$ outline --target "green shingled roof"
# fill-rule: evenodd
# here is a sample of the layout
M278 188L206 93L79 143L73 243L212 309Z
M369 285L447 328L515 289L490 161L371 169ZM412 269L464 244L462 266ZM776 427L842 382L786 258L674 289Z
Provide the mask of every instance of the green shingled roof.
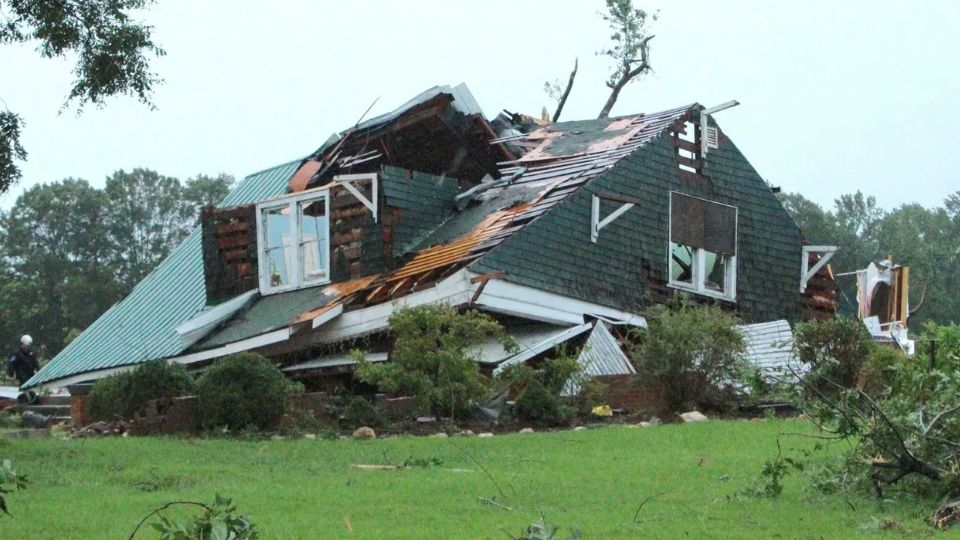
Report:
M337 297L337 294L324 295L325 287L311 287L309 288L261 297L254 302L247 310L235 316L221 329L212 334L197 345L193 346L190 350L202 350L216 347L276 330L290 325L303 313L322 307Z
M27 387L43 384L86 372L122 366L177 355L183 351L184 347L175 331L176 326L198 313L206 303L200 230L197 228L152 272L137 285L129 295L108 310L31 379L27 383ZM251 203L285 193L289 179L302 160L298 159L248 176L234 189L219 206L224 207Z

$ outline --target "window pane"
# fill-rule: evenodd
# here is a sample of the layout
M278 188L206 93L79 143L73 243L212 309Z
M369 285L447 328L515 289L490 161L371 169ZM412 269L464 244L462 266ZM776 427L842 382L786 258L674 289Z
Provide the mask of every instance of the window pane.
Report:
M682 282L693 285L693 249L681 244L671 243L670 281L675 282Z
M282 287L290 284L290 272L295 254L291 234L292 230L289 206L263 210L262 221L264 225L263 240L265 244L266 268L268 284L272 287Z
M723 293L725 290L725 283L726 267L728 263L728 258L709 251L704 250L705 270L705 274L704 287L709 290Z
M326 214L326 201L322 200L309 201L300 203L301 223L302 274L304 283L319 281L326 279L328 271L326 267L328 243L328 222Z

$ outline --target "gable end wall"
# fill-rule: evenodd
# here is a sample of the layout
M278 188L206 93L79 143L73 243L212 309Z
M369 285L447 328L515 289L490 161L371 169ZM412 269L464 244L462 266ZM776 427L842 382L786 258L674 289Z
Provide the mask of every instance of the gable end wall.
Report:
M681 184L671 139L666 133L623 160L567 200L533 222L473 265L476 272L504 271L508 281L631 311L639 311L652 300L661 300L673 290L666 288L670 190L678 191L738 207L738 271L736 308L744 321L753 322L785 318L792 321L799 317L798 295L801 248L800 231L763 180L729 139L722 135L720 149L710 149L702 172L710 179L709 186L699 188ZM590 242L591 195L601 191L614 192L644 201L601 230L597 244ZM621 204L602 200L601 217L608 215Z

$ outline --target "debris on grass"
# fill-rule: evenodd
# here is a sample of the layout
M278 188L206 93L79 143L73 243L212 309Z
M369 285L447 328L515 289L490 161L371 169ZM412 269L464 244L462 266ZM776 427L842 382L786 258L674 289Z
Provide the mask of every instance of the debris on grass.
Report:
M478 497L478 501L482 504L493 506L509 512L515 511L512 507L507 506L496 501L494 498L482 497Z

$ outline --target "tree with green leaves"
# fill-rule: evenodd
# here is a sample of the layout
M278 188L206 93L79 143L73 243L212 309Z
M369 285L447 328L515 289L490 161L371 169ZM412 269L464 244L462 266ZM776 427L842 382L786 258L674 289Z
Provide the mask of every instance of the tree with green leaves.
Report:
M132 288L155 267L199 222L200 208L217 204L226 196L234 182L233 177L222 173L216 176L199 175L182 184L179 179L162 175L153 170L137 168L130 171L119 170L108 177L104 190L108 200L106 211L109 237L115 246L113 262L118 274L118 278L125 288Z
M612 42L610 46L598 52L599 55L606 56L613 61L613 70L606 83L611 92L597 118L607 118L625 86L639 77L651 71L650 57L650 41L655 37L649 33L648 21L656 21L657 13L650 14L633 6L632 0L606 0L607 12L600 14L612 32L610 38Z
M368 362L358 350L352 354L361 362L357 372L361 380L390 393L401 393L415 397L419 410L438 417L447 415L453 418L462 418L470 414L473 403L487 396L489 382L478 370L478 346L490 339L498 339L508 351L516 351L516 345L497 321L482 313L470 310L461 313L455 307L447 305L426 305L412 308L399 308L390 316L389 324L395 339L390 362L379 364Z
M233 181L230 175L207 176L201 175L187 181L185 187L176 179L145 169L129 172L119 171L110 177L104 190L95 189L83 180L70 179L32 187L22 194L8 212L0 212L0 348L16 342L23 333L29 333L37 339L42 357L47 358L57 353L157 265L197 224L198 208L223 199Z
M120 293L111 264L111 245L108 238L105 211L107 199L103 192L92 187L85 180L67 179L62 181L32 187L20 196L10 211L0 216L0 232L3 242L3 261L7 266L7 277L0 280L0 305L3 309L2 334L10 344L22 333L30 333L40 345L40 353L60 350L70 330L87 326L116 300Z
M79 113L84 105L103 106L108 98L117 95L129 95L152 107L151 97L154 86L162 80L149 68L150 57L160 57L165 53L152 39L152 28L135 20L133 13L150 5L152 0L69 0L53 2L46 0L0 0L0 15L3 19L0 29L0 44L36 43L39 54L45 58L61 58L75 56L74 79L64 107L76 102ZM27 159L27 153L20 143L20 135L24 125L22 117L8 109L0 112L0 193L5 192L22 177L17 162Z
M114 263L120 282L127 288L133 287L165 257L169 250L187 235L194 224L186 219L182 198L183 190L179 179L162 175L152 170L138 168L128 172L120 169L107 178L104 190L108 200L106 211L110 239L120 248L114 251Z
M235 182L235 178L231 174L221 173L216 176L210 176L201 174L187 180L184 185L181 198L182 210L188 220L192 220L193 224L199 224L201 209L207 207L216 206L228 195Z

